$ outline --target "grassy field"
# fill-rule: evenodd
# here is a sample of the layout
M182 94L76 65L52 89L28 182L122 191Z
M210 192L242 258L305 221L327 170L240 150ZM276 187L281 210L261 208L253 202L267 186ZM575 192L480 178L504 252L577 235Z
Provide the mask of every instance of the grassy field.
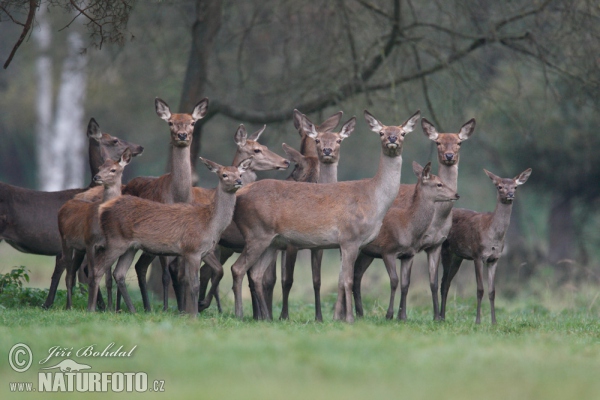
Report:
M136 347L130 358L70 357L78 362L91 365L94 372L146 372L150 381L164 380L164 393L150 392L133 395L140 398L273 399L402 398L425 399L592 399L600 397L600 327L597 289L592 287L551 289L542 284L512 300L497 298L498 325L490 326L488 304L484 305L483 324L474 325L475 305L471 267L466 275L466 295L454 290L450 297L446 323L432 322L426 282L414 281L406 323L383 320L387 285L382 266L375 267L368 286L367 317L351 325L331 321L334 296L331 287L337 273L335 265L329 265L324 288L324 323L314 323L309 275L299 269L290 309L292 321L256 322L247 317L242 321L233 318L229 282L223 285L224 312L221 316L212 307L196 319L158 311L147 314L86 313L82 310L63 311L61 304L48 311L31 308L0 308L0 398L66 398L67 394L10 393L10 382L37 382L40 368L54 365L65 357L54 357L42 366L38 364L53 346L78 349L92 345L101 350L112 342L126 350ZM10 348L17 343L25 343L31 348L34 362L30 370L23 373L14 372L7 362ZM35 286L45 287L50 267L0 249L3 262L11 257L30 263ZM72 393L72 397L96 398L107 395L99 393ZM335 252L327 262L335 263ZM246 300L246 315L251 314Z

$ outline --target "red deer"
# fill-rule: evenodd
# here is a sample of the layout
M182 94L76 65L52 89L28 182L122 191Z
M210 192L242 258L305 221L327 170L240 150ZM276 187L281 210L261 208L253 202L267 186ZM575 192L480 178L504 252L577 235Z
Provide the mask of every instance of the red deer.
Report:
M250 270L259 305L260 318L271 319L264 292L263 282L264 272L272 263L277 251L291 245L301 248L341 248L342 261L334 319L341 319L344 305L347 311L345 317L346 322L353 322L352 301L352 286L354 262L361 248L377 236L385 215L397 195L400 184L402 160L401 154L405 135L413 130L421 112L416 113L400 126L384 126L366 110L365 117L372 130L380 135L381 153L378 171L374 178L326 184L317 184L272 180L264 180L253 183L240 191L233 220L241 232L246 244L242 253L232 267L236 317L243 317L241 290L243 276Z
M483 170L493 182L497 189L497 200L494 212L481 213L465 209L454 209L452 215L452 226L447 239L442 246L442 255L443 275L441 287L441 318L445 320L446 301L451 281L459 269L463 259L474 260L477 285L477 308L476 323L479 324L481 320L481 303L484 292L483 285L483 264L488 267L488 292L491 309L491 318L492 324L496 324L495 307L495 275L497 264L503 250L505 235L509 226L512 207L517 188L528 180L532 170L528 169L512 179L499 177L486 170Z

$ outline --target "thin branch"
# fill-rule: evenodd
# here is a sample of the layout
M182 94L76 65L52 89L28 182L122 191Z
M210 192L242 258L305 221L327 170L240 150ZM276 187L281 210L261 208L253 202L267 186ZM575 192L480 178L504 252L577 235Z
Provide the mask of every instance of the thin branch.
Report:
M38 0L30 0L29 3L30 6L26 22L23 26L23 30L19 38L15 44L7 60L4 65L5 70L10 64L16 52L31 29L37 7Z
M82 15L86 17L89 21L98 26L100 34L100 42L99 47L101 50L104 40L103 25L97 22L92 16L89 15L84 11L88 9L82 9L78 6L77 5L74 0L70 0L70 2L74 9L75 9Z
M390 21L394 21L394 17L389 15L384 11L380 9L376 6L363 0L356 0L358 3L369 10L373 11L373 12L390 20Z
M12 21L14 23L21 26L25 26L25 24L18 21L13 18L12 16L4 6L0 5L0 9L5 12Z

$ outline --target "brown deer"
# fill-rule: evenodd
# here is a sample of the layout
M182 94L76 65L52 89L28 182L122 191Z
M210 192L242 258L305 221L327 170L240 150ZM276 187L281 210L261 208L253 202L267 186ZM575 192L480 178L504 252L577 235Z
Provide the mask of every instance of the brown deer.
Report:
M264 272L272 263L277 250L284 249L290 244L300 248L341 248L342 261L334 319L341 319L344 304L347 311L345 318L347 322L353 322L352 293L353 267L360 248L376 238L384 217L396 197L400 184L403 140L406 134L412 131L421 113L416 113L400 126L384 126L368 112L364 112L372 131L379 133L382 147L378 171L374 178L353 181L314 185L307 183L271 180L258 181L240 191L234 219L246 242L243 252L232 267L236 317L242 318L243 314L241 288L243 276L250 270L259 304L260 318L271 319L265 297L263 283Z
M247 184L255 181L257 177L255 171L282 170L286 169L290 166L290 161L278 155L272 151L266 146L259 143L258 140L264 131L266 126L260 129L249 136L243 123L237 128L234 138L237 148L232 164L234 166L239 166L242 161L251 157L252 161L243 176L243 183ZM211 304L203 302L208 284L212 277L212 271L222 268L222 264L227 260L228 256L224 253L219 263L219 258L209 255L204 260L208 265L203 266L200 271L200 300L199 311L203 310ZM193 202L197 204L211 204L214 200L216 189L212 189L197 187L193 187ZM168 308L168 284L163 278L163 289L164 309ZM175 279L174 286L176 294L179 298L178 304L180 309L182 308L181 299L181 293ZM221 308L217 288L215 288L215 297L219 311ZM172 271L177 268L176 263L171 262L169 268Z
M421 123L425 136L437 144L438 167L438 177L453 190L457 190L458 169L461 144L471 136L475 128L475 120L471 119L462 126L458 133L439 133L430 122L423 118ZM439 320L438 291L438 269L441 251L441 246L448 234L452 223L452 202L440 202L435 204L435 214L429 227L421 240L419 252L424 250L427 254L430 283L433 305L434 319ZM401 274L401 301L399 319L406 320L406 304L412 266L412 262L402 263ZM392 207L397 208L406 208L414 196L416 185L402 184ZM360 291L356 294L360 297ZM363 266L364 270L369 267Z
M441 318L445 319L446 302L449 289L452 280L458 271L463 260L474 260L477 285L477 307L476 324L481 323L481 303L484 292L483 285L483 264L488 267L488 292L491 309L491 323L496 325L495 306L495 275L497 264L503 250L505 235L509 226L512 207L517 188L528 180L532 170L528 169L512 179L499 177L486 170L483 170L493 182L497 189L497 200L494 212L481 213L465 209L454 209L452 215L452 226L447 239L442 246L442 255L443 275L441 287Z
M169 124L170 136L170 172L158 177L138 177L131 180L123 190L123 194L131 195L157 202L166 204L183 203L191 203L193 198L192 189L191 145L195 123L206 115L209 101L206 97L196 104L191 114L183 113L172 113L167 103L156 97L155 102L155 109L158 116ZM150 312L151 308L146 286L146 273L149 265L156 256L149 254L142 254L135 266L145 310ZM163 281L170 282L166 259L162 259L161 264L163 268Z
M61 240L57 220L58 211L65 203L76 195L87 190L88 188L74 189L52 192L43 192L0 183L0 219L4 228L0 231L0 241L4 240L14 248L22 252L40 255L55 256L58 263L61 251ZM94 175L106 159L118 160L125 149L129 148L134 156L140 155L143 151L143 147L118 138L107 133L103 133L95 119L91 118L88 124L87 131L90 160L90 167ZM42 307L49 308L53 303L56 291L62 272L58 274L55 267L48 296ZM96 185L92 180L89 187Z
M356 119L352 118L344 124L339 132L333 132L340 120L342 115L341 111L328 118L324 123L316 127L304 114L300 120L302 130L306 136L314 141L319 162L319 175L317 183L337 183L337 171L339 160L341 142L351 135L355 127ZM293 284L293 271L298 250L289 246L285 253L285 262L282 261L282 285L283 299L280 319L289 319L289 309L288 304L289 294ZM320 300L321 274L321 265L323 253L323 249L311 249L311 263L315 304L315 317L316 321L322 321L322 316ZM274 273L267 272L264 284L267 295L268 307L272 308L272 295L275 278Z
M67 299L66 309L70 309L72 301L72 290L75 278L75 274L87 252L89 260L93 260L97 247L104 247L104 236L99 226L98 209L101 204L121 195L121 186L123 170L131 160L131 151L126 149L119 161L106 160L93 179L96 184L100 184L104 187L102 200L94 202L72 199L65 203L58 213L58 223L62 244L62 256L57 265L61 273L66 267L67 271L66 277Z
M411 262L415 255L420 250L422 239L435 215L435 206L437 202L448 202L457 200L459 195L438 177L431 173L431 162L427 163L424 168L417 163L413 161L413 170L418 179L413 196L406 208L390 208L383 221L382 227L376 239L364 247L357 259L354 268L354 287L353 291L357 316L363 316L363 310L361 296L361 282L363 274L374 258L382 258L390 279L391 292L386 319L392 319L394 309L394 299L399 281L396 269L396 259L400 259L402 264Z
M209 206L183 203L165 204L127 195L109 201L100 206L100 220L101 228L105 235L106 245L104 251L97 252L94 260L88 302L88 311L94 311L99 280L117 258L119 259L113 274L121 294L129 310L135 312L125 284L125 276L138 249L150 254L182 257L181 266L185 272L183 283L184 287L191 297L185 303L187 312L194 317L198 311L198 272L202 258L215 247L222 232L231 222L236 201L235 193L242 185L242 175L251 163L251 159L241 162L239 167L224 167L211 161L200 158L204 164L220 177L215 196L214 203ZM214 274L213 288L216 288L223 274L222 269ZM212 288L208 296L212 296Z

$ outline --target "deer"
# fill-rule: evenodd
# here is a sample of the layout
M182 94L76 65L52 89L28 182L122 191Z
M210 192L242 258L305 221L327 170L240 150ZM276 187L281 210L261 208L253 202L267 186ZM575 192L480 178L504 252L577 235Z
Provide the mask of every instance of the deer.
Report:
M277 251L292 245L299 248L340 248L342 261L334 317L335 321L342 319L343 304L346 310L345 321L349 323L354 321L352 309L352 292L353 266L360 249L376 237L382 224L383 218L396 197L400 184L403 145L406 134L412 131L421 114L419 110L400 126L385 126L365 109L364 115L371 129L380 135L381 152L378 170L374 178L325 184L317 184L272 180L260 180L240 190L233 219L242 234L246 244L240 256L232 266L233 284L236 317L243 318L241 287L244 275L250 270L256 293L261 319L273 319L267 307L263 284L265 270L272 264Z
M337 171L339 160L340 148L342 141L350 136L355 129L356 119L352 118L345 123L339 132L332 131L338 125L343 113L340 111L329 118L317 127L304 115L300 118L302 131L305 132L306 137L314 141L319 162L319 175L317 183L337 183ZM293 272L295 265L297 250L290 246L285 252L285 259L282 255L282 285L283 299L280 319L289 319L288 299L293 283ZM320 300L321 274L321 265L323 253L323 249L311 249L311 263L315 304L315 321L322 321L322 316ZM275 274L267 272L265 285L268 296L268 306L272 308L272 288L275 283Z
M56 257L56 261L60 260L61 246L61 240L58 228L57 214L60 208L70 199L96 185L93 179L87 188L71 189L53 192L46 192L33 190L0 183L0 218L3 228L0 234L0 238L19 251L32 254ZM92 172L92 177L96 175L99 167L108 159L118 160L125 149L129 148L133 156L142 155L143 147L137 144L129 142L101 131L100 127L94 118L90 118L87 129L90 168ZM47 308L52 306L61 275L57 273L56 264L52 279L48 296L42 307Z
M210 171L218 175L219 181L213 204L207 206L191 203L180 203L166 204L124 194L99 206L100 225L105 237L106 243L104 250L97 252L94 258L88 301L88 311L94 311L98 285L102 275L108 271L113 262L119 259L113 273L119 290L130 312L135 312L125 284L125 276L138 249L150 254L159 255L178 256L182 258L181 265L185 272L183 282L184 287L191 296L191 300L186 301L186 310L192 317L198 314L198 294L199 289L198 272L202 258L216 245L222 232L231 222L236 202L235 192L242 187L242 175L249 167L251 159L243 160L238 167L225 167L206 159L200 158ZM223 274L222 269L214 274L213 288L216 288Z
M391 293L386 318L392 319L394 311L394 300L399 281L396 269L396 259L400 259L402 264L411 263L415 255L419 250L424 236L434 217L436 203L443 202L452 202L458 200L459 196L454 189L445 184L439 177L431 173L431 161L424 167L413 161L413 171L417 178L414 194L406 208L390 208L384 218L382 227L376 239L362 248L361 252L354 265L354 284L353 291L357 316L362 317L363 311L360 286L363 274L374 258L382 258L390 279Z
M457 190L458 170L461 144L473 134L475 127L475 119L471 119L462 125L458 133L439 133L433 124L424 117L421 122L424 135L436 144L438 163L438 175L441 180L452 189ZM419 251L426 251L430 282L430 288L432 296L434 320L439 320L438 289L438 269L442 244L446 238L452 224L452 214L453 202L438 202L435 206L435 212L431 223L421 241ZM399 319L407 320L406 308L412 265L412 261L401 264L401 298ZM392 207L397 208L406 208L414 196L416 185L412 184L402 184ZM360 290L356 294L360 299ZM361 267L367 269L368 265Z
M131 152L128 147L118 161L106 160L103 165L99 167L98 172L93 178L94 182L103 186L103 198L99 201L91 202L75 198L68 201L62 206L58 213L58 223L62 246L62 256L57 264L57 268L67 269L66 277L67 297L66 309L70 309L72 305L72 290L75 278L74 274L87 253L88 260L93 260L98 247L104 247L104 237L99 225L98 209L101 204L121 195L121 186L123 170L128 165L132 157Z
M488 294L491 311L491 323L496 325L495 304L495 276L497 264L504 247L505 236L509 226L512 208L517 188L525 183L533 170L529 168L513 178L501 178L484 169L487 176L491 179L497 190L497 198L495 210L491 212L483 213L465 209L454 209L452 215L452 227L447 238L442 247L442 258L443 274L441 286L441 307L440 318L445 321L445 314L447 297L451 282L458 271L464 259L474 261L477 286L477 305L476 324L481 324L481 302L484 294L483 281L483 265L487 265L488 273Z
M191 114L183 113L172 113L167 103L159 98L155 98L155 110L158 116L168 124L170 136L170 171L159 177L137 177L128 182L123 190L123 194L135 196L149 200L166 204L183 203L191 203L193 198L192 189L191 147L195 123L206 115L208 108L209 100L205 98L199 101L195 106ZM151 308L146 287L146 273L149 265L156 256L149 254L142 254L138 260L135 267L145 310L149 312ZM166 260L162 259L161 263L163 268L163 281L170 281ZM112 295L109 291L109 305L112 304Z
M245 127L242 123L234 135L234 141L237 147L231 166L239 166L242 161L251 158L251 162L243 176L243 184L247 184L255 181L257 177L256 171L280 170L286 170L290 166L290 161L280 156L272 151L266 146L258 142L259 139L266 129L266 125L249 136ZM210 254L204 260L208 265L203 266L200 271L201 277L200 286L199 311L203 310L211 304L203 302L208 284L209 280L214 279L211 275L212 271L221 268L223 264L231 253L227 253L221 260ZM200 187L192 187L193 202L197 204L211 204L214 200L216 188L209 189ZM166 310L168 306L168 283L163 278L163 308ZM215 288L215 298L218 308L221 309L217 288ZM181 295L179 287L175 287L176 294L181 301ZM169 266L170 270L177 269L176 265L172 261ZM180 310L183 305L179 303ZM177 286L176 280L173 285Z

